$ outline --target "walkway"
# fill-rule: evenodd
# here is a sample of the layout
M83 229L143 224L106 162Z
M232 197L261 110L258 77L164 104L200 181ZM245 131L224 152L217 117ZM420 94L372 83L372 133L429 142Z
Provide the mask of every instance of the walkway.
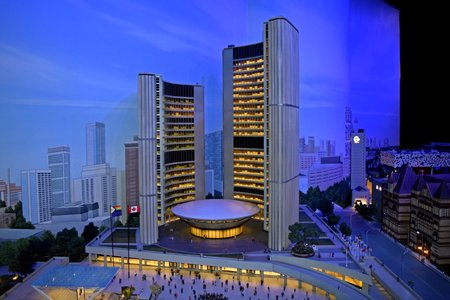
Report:
M397 280L397 276L393 273L385 266L380 263L374 256L366 256L363 262L358 262L352 255L351 257L352 261L357 264L359 269L364 271L365 273L373 275L374 278L381 283L384 288L393 296L398 299L421 299L421 297L404 283L400 280ZM324 221L315 214L305 205L301 205L302 208L317 224L330 238L334 240L336 245L341 248L345 249L347 246L346 242L340 237L340 235L331 230L328 225L324 223ZM381 291L375 292L375 289L369 289L369 294L373 296ZM327 256L321 255L323 259L327 260Z

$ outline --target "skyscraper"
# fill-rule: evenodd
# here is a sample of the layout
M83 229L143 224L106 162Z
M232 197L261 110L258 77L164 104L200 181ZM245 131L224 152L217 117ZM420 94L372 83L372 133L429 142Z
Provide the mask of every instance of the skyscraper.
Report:
M21 173L22 197L23 211L23 215L26 220L34 224L50 221L51 217L51 170L23 170Z
M343 173L344 177L346 177L350 175L350 165L351 143L351 138L353 130L352 116L352 112L351 107L347 106L345 108L345 150L343 160L342 158L343 164Z
M214 181L213 185L215 190L223 194L223 183L222 164L223 166L222 157L222 130L216 131L205 135L205 160L207 163L208 167L214 170Z
M97 202L99 206L99 216L110 215L110 206L117 204L117 170L111 167L105 160L105 124L97 122L86 124L86 165L82 167L82 171L81 178L75 179L73 184L74 198L74 202L80 201L83 203L92 203Z
M57 147L48 148L48 167L51 171L51 175L52 199L51 208L55 208L63 206L71 202L70 198L70 148L67 146L59 146Z
M308 141L307 148L309 153L313 153L317 152L316 150L315 141L315 137L313 136L308 136Z
M135 142L125 143L125 187L126 205L139 205L139 171L138 148L138 143L136 140Z
M346 106L348 107L345 107L345 151L344 156L346 157L350 157L351 147L351 136L353 131L352 118L352 112L351 107Z
M298 197L299 105L299 58L298 31L286 18L276 17L264 23L263 42L254 44L236 47L232 45L223 50L223 127L224 197L256 203L260 208L260 213L255 217L264 220L264 229L269 231L269 249L280 250L289 246L288 233L288 226L298 221Z
M158 241L158 225L165 223L173 218L171 211L172 206L184 202L205 197L205 168L204 145L204 87L197 85L190 85L176 84L163 81L162 76L153 74L143 73L138 76L139 137L139 180L141 215L140 222L141 241L145 244L151 244Z
M102 164L106 163L105 135L105 124L98 122L95 122L86 124L86 163L88 166Z

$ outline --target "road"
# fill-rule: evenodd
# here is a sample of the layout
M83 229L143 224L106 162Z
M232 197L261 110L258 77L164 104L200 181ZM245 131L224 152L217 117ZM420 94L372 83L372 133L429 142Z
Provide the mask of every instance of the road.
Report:
M442 300L449 299L450 281L446 276L439 273L423 263L412 253L412 250L406 250L405 246L393 240L380 231L380 224L376 222L369 222L360 217L354 210L349 208L341 210L335 210L335 214L341 216L341 222L346 222L352 229L353 235L361 235L362 239L372 248L372 255L378 258L405 282L412 281L414 290L424 299Z

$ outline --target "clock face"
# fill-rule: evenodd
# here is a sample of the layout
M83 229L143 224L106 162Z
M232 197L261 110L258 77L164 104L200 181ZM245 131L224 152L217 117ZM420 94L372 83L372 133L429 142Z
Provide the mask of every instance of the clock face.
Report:
M360 137L358 136L354 136L353 140L355 144L361 143L360 142Z

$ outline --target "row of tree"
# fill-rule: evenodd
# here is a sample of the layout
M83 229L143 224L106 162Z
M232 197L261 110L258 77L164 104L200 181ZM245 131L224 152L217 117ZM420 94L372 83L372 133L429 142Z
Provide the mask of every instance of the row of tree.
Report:
M33 229L35 228L33 224L25 219L23 216L22 202L20 201L16 203L14 207L8 207L5 209L5 213L15 213L16 216L14 221L10 226L10 228L23 229ZM6 207L6 203L4 201L0 201L0 207Z
M68 256L71 262L78 262L83 260L86 256L85 249L85 245L99 234L98 228L92 222L85 226L82 236L78 236L78 232L75 228L69 229L64 229L56 234L56 236L49 231L45 231L38 237L25 238L14 241L7 241L0 244L0 265L7 265L10 272L25 276L33 271L34 264L38 261L46 261L55 256Z
M300 204L307 204L314 211L317 209L325 208L325 215L328 207L330 211L331 201L339 205L344 208L351 205L351 199L350 178L348 177L343 180L336 183L328 188L322 192L318 186L314 187L309 187L307 193L299 192L299 198ZM323 204L324 200L328 200L329 203Z

